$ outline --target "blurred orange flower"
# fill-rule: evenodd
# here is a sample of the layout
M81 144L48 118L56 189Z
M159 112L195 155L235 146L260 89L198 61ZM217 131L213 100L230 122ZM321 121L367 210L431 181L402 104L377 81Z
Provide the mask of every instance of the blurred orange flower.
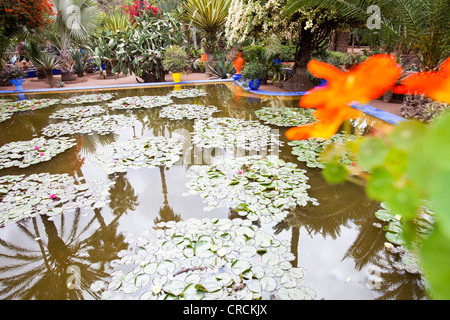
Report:
M329 64L315 60L311 60L308 65L308 69L315 77L327 80L327 85L322 87L318 87L311 90L303 96L300 102L300 106L306 108L315 108L314 116L318 121L315 123L299 127L289 129L286 133L287 138L293 140L298 140L307 139L313 137L327 139L336 133L343 121L350 119L359 117L361 112L348 105L355 102L365 103L380 96L386 91L393 88L402 71L401 65L397 64L394 57L386 54L381 54L370 57L356 68L353 71L345 72Z
M434 100L447 103L450 103L450 57L442 63L439 71L425 72L421 72L408 76L402 81L400 85L394 88L394 93L405 94L407 93L412 94L424 94Z

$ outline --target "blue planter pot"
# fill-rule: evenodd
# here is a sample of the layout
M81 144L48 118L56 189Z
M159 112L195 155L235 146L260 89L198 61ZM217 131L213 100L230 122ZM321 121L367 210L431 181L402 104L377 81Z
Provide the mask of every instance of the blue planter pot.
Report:
M327 85L328 84L327 80L321 79L320 78L320 82L319 87L322 87Z
M22 85L24 81L24 79L13 79L8 81L15 86L17 91L19 91L23 90Z
M250 79L249 85L250 89L255 90L257 90L259 88L261 81L261 79L252 79L251 81Z

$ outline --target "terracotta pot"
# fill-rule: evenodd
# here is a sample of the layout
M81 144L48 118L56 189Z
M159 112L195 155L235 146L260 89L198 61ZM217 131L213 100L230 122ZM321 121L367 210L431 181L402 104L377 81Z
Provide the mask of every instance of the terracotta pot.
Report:
M236 71L236 74L241 74L241 72L245 64L245 60L242 56L242 53L240 52L238 53L237 54L237 58L233 61L233 65Z

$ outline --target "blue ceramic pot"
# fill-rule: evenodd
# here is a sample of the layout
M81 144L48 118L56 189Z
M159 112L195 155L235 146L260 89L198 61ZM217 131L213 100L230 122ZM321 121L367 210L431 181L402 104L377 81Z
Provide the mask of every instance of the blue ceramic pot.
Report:
M24 79L13 79L8 81L16 87L16 90L20 91L23 90L22 85L22 84L24 81Z
M261 81L261 79L252 79L251 81L250 79L249 85L250 89L255 90L257 90L259 88Z

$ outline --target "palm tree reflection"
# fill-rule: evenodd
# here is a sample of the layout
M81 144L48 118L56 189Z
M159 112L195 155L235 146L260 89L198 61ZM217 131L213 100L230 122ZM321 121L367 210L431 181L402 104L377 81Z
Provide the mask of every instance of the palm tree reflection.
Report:
M172 221L178 222L181 221L181 216L178 214L176 214L171 206L169 206L168 199L168 192L166 183L165 172L165 166L160 166L159 168L160 170L160 174L162 187L162 191L164 196L164 200L163 205L159 210L159 217L155 217L154 221L155 225L161 222L165 222Z

